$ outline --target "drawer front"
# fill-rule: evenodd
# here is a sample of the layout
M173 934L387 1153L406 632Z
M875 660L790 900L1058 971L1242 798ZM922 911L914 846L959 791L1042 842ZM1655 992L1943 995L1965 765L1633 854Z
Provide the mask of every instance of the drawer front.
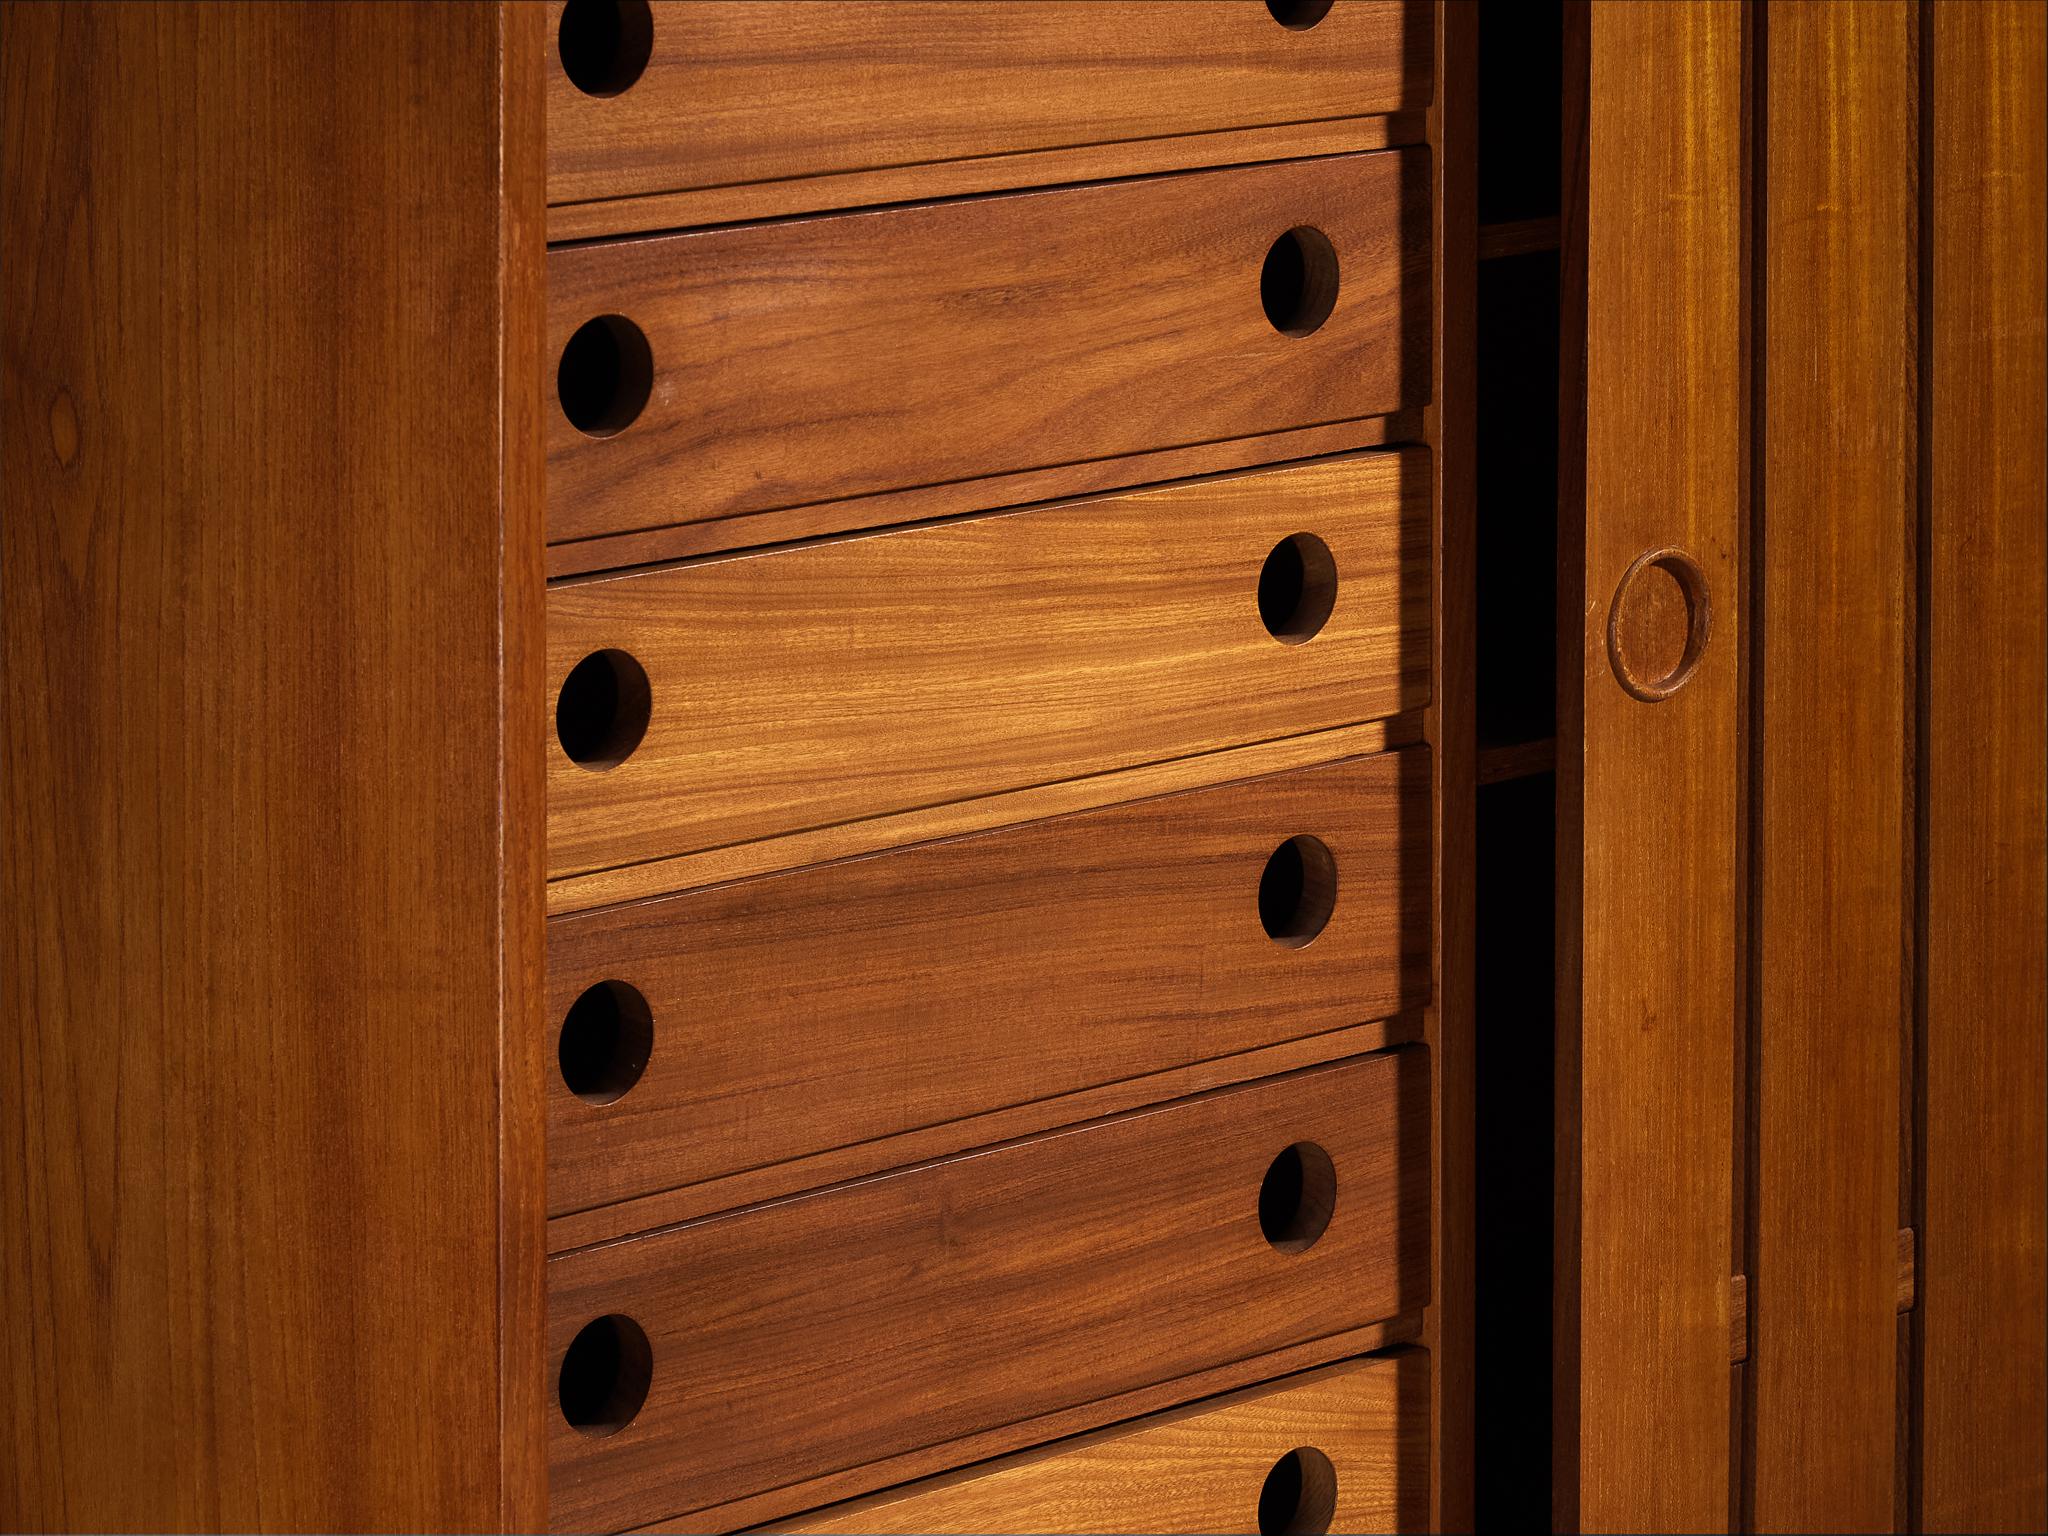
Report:
M549 868L553 878L1389 716L1427 703L1429 688L1429 461L1422 449L1326 461L1053 508L918 527L554 587L548 597L550 692L559 702L549 769Z
M1421 1530L1428 1524L1428 1354L1404 1350L1314 1371L1181 1410L839 1506L774 1527L791 1533L988 1533L1192 1533L1295 1532L1374 1533Z
M556 248L547 255L551 371L547 479L549 539L582 539L1368 417L1425 402L1429 388L1428 158L1401 150Z
M1270 125L1297 124L1425 107L1430 95L1431 41L1429 8L1417 0L1340 0L1312 26L1288 26L1258 0L1105 5L1102 0L1033 0L1030 4L961 6L954 0L814 4L657 2L643 27L602 31L575 15L550 27L547 95L548 195L553 203L606 199ZM1298 20L1315 8L1297 0Z
M550 1357L560 1401L551 1438L551 1517L559 1529L627 1527L901 1454L1411 1312L1425 1303L1428 1259L1427 1056L1417 1047L1313 1069L550 1260Z
M1428 754L1416 748L552 920L549 926L549 991L560 1042L548 1133L550 1211L571 1212L1382 1018L1428 1000L1430 821Z

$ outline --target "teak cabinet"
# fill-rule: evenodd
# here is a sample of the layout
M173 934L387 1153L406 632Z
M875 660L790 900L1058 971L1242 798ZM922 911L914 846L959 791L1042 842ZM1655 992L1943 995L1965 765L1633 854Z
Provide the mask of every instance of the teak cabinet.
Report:
M2048 1516L2048 8L2022 0L1507 4L1417 0L550 0L550 4L10 4L3 9L4 989L13 1031L0 1076L0 1526L23 1528L1358 1532L1433 1528L2031 1530Z

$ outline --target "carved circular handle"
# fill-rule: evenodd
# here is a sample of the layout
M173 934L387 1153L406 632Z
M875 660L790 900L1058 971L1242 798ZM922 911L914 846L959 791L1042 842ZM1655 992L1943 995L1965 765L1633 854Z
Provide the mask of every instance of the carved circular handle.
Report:
M1628 567L1617 586L1610 607L1607 637L1610 663L1619 683L1630 695L1647 703L1668 699L1691 679L1711 636L1711 599L1704 571L1691 555L1674 546L1644 552Z

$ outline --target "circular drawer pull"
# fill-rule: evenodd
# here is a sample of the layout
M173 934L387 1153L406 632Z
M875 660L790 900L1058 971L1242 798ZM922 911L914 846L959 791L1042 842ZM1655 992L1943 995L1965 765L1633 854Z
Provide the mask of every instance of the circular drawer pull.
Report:
M651 1056L653 1029L651 1011L642 993L623 981L605 980L581 992L564 1017L558 1044L558 1062L564 1084L580 1099L595 1106L617 1102L637 1084Z
M1319 229L1304 225L1287 230L1271 245L1261 270L1260 295L1265 315L1275 329L1287 336L1306 337L1320 328L1333 312L1339 289L1339 263L1333 244Z
M1314 1142L1303 1141L1290 1145L1272 1160L1260 1186L1258 1208L1261 1231L1270 1245L1282 1253L1296 1254L1306 1251L1322 1236L1333 1214L1337 1190L1335 1168L1327 1152Z
M1304 948L1322 933L1332 915L1337 897L1337 873L1333 855L1322 841L1310 835L1298 835L1281 844L1268 858L1258 888L1259 917L1266 934L1277 943L1290 948Z
M621 95L639 80L652 53L653 23L648 0L566 0L557 36L558 57L570 82L583 94L603 98Z
M1337 1486L1335 1469L1326 1455L1314 1447L1299 1447L1280 1458L1269 1471L1260 1490L1258 1506L1258 1530L1261 1536L1322 1536L1329 1531L1335 1515Z
M1630 695L1647 703L1669 698L1691 679L1711 636L1711 600L1704 571L1693 557L1677 547L1667 547L1642 553L1624 572L1611 601L1607 638L1610 664L1619 682Z
M1271 549L1260 570L1257 595L1260 618L1268 633L1283 644L1300 645L1321 632L1332 613L1337 595L1337 567L1327 544L1314 534L1303 532L1289 536Z
M558 740L569 760L591 771L605 771L627 760L643 739L651 714L651 688L645 670L629 652L606 648L584 657L565 678L557 698L556 725Z
M602 438L616 435L636 420L649 399L653 378L652 350L639 326L622 315L610 314L589 319L572 334L561 355L557 376L558 398L562 411L571 424L587 436Z
M1297 31L1311 29L1328 14L1334 0L1267 0L1267 8L1274 19L1288 29Z
M652 1352L645 1333L635 1321L621 1314L612 1314L592 1320L579 1331L563 1356L558 1379L558 1400L565 1420L581 1433L596 1438L611 1436L631 1423L644 1404L651 1384Z

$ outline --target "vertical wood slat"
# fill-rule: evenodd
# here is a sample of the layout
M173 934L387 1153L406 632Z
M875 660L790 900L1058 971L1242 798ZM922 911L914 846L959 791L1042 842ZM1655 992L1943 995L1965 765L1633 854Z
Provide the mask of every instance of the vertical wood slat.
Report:
M1906 941L1908 619L1913 491L1917 105L1912 8L1901 0L1855 6L1784 0L1766 11L1767 40L1761 441L1757 685L1761 726L1755 827L1755 1181L1747 1261L1752 1347L1746 1373L1754 1430L1747 1469L1750 1516L1755 1530L1889 1529L1894 1520L1901 1039Z
M0 238L8 292L0 337L0 1000L9 1021L0 1080L0 1528L507 1529L542 1519L538 1082L506 1074L537 1056L540 537L537 426L515 402L540 398L538 348L515 344L519 310L539 303L541 219L534 24L497 7L8 5L0 22Z
M500 445L498 827L499 886L498 1213L499 1526L512 1531L545 1528L548 1508L547 1417L557 1406L546 1370L546 1078L549 1062L545 975L545 753L552 703L545 693L545 466L544 391L546 166L545 71L547 15L527 0L494 0L490 24L496 28L500 99L495 134L499 147L498 259Z
M2043 1028L2048 1019L2048 848L2048 466L2048 260L2048 8L2032 0L1930 6L1932 91L1930 335L1926 606L1925 987L1918 1305L1919 1527L1929 1531L2037 1531L2048 1527L2048 1066Z
M1713 1529L1727 1520L1729 1501L1729 1360L1735 980L1742 443L1742 23L1739 5L1600 4L1585 12L1589 112L1584 215L1586 310L1583 562L1562 574L1560 613L1581 613L1583 649L1561 665L1556 1517L1561 1529ZM1699 561L1712 595L1713 636L1692 679L1667 700L1646 703L1623 691L1610 667L1605 635L1611 594L1638 555L1677 544ZM1561 472L1569 514L1574 465Z
M1432 402L1426 412L1426 430L1434 458L1434 555L1433 698L1425 718L1434 774L1433 964L1431 1165L1432 1301L1424 1317L1424 1341L1429 1349L1431 1529L1470 1530L1474 1520L1474 979L1476 761L1475 476L1477 217L1477 6L1436 7L1436 86L1429 114L1432 153L1435 261Z

